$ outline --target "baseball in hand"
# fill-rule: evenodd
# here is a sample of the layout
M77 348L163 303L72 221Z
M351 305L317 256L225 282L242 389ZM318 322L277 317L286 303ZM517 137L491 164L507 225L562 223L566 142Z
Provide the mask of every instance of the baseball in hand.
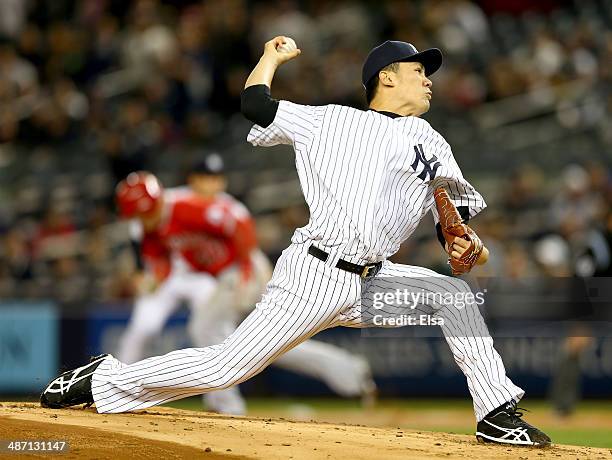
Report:
M284 37L285 42L277 47L277 51L281 53L291 53L297 49L297 46L295 42L292 38L288 37Z

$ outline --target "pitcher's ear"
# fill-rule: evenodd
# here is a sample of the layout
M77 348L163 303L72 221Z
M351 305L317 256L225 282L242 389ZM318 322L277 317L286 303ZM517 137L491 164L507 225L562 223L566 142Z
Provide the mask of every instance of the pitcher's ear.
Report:
M378 75L379 77L379 81L382 85L387 86L391 86L389 87L395 86L396 82L396 76L395 72L385 70L381 70Z

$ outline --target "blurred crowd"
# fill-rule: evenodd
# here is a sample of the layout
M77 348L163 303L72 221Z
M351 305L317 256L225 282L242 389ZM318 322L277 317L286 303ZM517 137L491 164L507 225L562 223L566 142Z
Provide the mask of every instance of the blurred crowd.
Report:
M2 0L0 12L0 298L53 298L68 306L131 297L130 278L134 265L122 225L117 225L112 196L114 185L131 171L145 169L156 171L168 186L182 182L185 170L202 152L216 150L226 157L228 168L244 175L239 162L232 163L231 150L238 144L243 145L248 124L239 114L240 91L266 40L280 34L292 36L303 51L301 57L280 70L273 89L273 96L309 104L340 103L363 108L365 103L360 78L362 61L370 48L385 39L406 40L421 48L438 46L446 53L443 69L434 77L433 119L453 120L484 106L524 94L552 98L561 125L597 124L612 113L612 71L607 63L612 62L612 3L604 0L542 1L393 0L384 2L317 0L267 2L240 0L78 0ZM485 187L491 208L474 223L496 255L487 269L492 276L564 276L609 273L612 241L611 149L608 129L599 136L593 135L593 142L603 142L601 159L581 158L554 177L537 165L527 163L509 173L502 164L478 177L494 177L494 186ZM257 215L263 247L274 258L287 243L292 229L307 221L307 210L298 201ZM440 265L444 259L430 228L421 230L415 242L407 244L396 258L409 264ZM567 83L581 82L596 96L597 110L568 115L564 97L570 97ZM243 189L237 195L249 201ZM478 137L476 122L471 128Z

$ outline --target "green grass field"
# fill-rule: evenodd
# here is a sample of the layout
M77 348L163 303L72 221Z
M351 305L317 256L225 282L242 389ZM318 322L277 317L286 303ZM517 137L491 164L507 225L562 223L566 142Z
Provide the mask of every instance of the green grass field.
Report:
M414 400L383 399L373 408L362 408L359 402L334 398L249 398L248 403L249 415L264 417L274 417L308 421L355 424L382 427L389 427L427 431L438 431L463 434L472 434L475 428L472 408L470 400L445 399L435 400L418 399ZM533 400L520 404L529 410L525 415L525 419L548 433L555 443L599 447L612 448L612 401L585 401L580 404L575 414L570 417L560 418L552 412L548 403L544 401ZM189 398L168 404L169 406L183 409L201 410L201 398Z

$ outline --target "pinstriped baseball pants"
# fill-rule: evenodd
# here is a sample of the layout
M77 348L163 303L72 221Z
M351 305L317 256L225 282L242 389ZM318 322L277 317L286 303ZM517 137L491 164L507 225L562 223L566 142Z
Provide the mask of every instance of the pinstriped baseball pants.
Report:
M463 292L469 289L463 281L441 275L427 269L384 262L382 269L373 279L365 282L357 275L338 269L307 254L308 244L292 244L281 256L263 297L254 310L224 342L210 347L183 349L127 365L113 358L104 360L92 376L92 393L99 413L116 413L142 409L190 396L227 388L253 377L282 354L321 331L334 326L369 327L375 314L402 315L401 307L374 311L365 304L375 289L385 288L386 280L392 280L394 289L399 285L407 289L425 289L432 292ZM471 304L460 309L445 305L434 309L437 316L443 319L442 329L455 359L465 376L473 399L476 418L480 420L489 412L511 399L519 400L525 393L510 381L476 305Z

